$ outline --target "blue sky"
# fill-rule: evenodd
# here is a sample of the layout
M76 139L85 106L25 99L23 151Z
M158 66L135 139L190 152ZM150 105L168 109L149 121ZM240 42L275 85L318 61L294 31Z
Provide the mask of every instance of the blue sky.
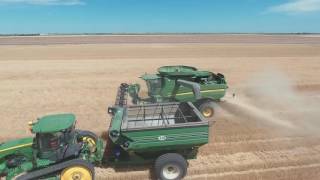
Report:
M179 32L203 32L207 33L254 32L264 32L268 33L278 32L282 33L289 32L320 32L320 0L0 0L0 33L98 33L102 32L109 33L125 33L168 32L172 33Z

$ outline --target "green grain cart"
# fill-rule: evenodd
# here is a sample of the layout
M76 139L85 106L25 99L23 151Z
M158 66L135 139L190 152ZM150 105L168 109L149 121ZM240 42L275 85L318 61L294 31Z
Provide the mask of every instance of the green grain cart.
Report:
M165 180L176 180L181 179L186 175L188 166L187 159L196 158L199 147L208 143L209 123L201 114L192 103L164 103L129 106L125 105L125 98L118 99L116 105L107 109L113 118L107 130L108 136L105 141L88 131L84 131L75 129L75 116L71 114L65 114L51 115L40 118L37 122L30 124L32 132L36 135L32 138L26 138L5 142L0 145L0 177L5 176L7 180L15 179L20 180L43 179L80 180L90 180L94 179L94 166L111 167L145 164L149 163L154 164L154 171L157 178Z
M167 103L127 106L116 106L109 109L109 113L112 114L112 121L109 130L110 141L109 148L118 150L113 153L105 155L107 159L106 164L126 164L131 163L136 164L153 163L155 175L160 179L169 180L181 179L186 175L188 163L186 159L196 158L199 147L208 143L209 123L195 107L192 103L176 103Z
M133 104L153 103L168 102L193 102L196 107L200 110L204 117L209 118L214 115L214 110L215 102L219 100L226 95L227 84L224 75L218 73L216 74L212 72L208 71L200 71L194 67L186 66L164 66L159 68L157 74L147 74L140 76L146 83L148 90L148 98L142 98L139 96L140 86L139 84L132 84L128 85L129 96L131 96Z

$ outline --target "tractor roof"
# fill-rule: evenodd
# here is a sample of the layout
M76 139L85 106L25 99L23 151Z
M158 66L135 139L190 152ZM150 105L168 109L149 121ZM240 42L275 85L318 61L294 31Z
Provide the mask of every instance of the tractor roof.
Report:
M161 77L155 74L145 74L140 77L144 80L151 80L158 79Z
M49 133L58 132L67 129L71 127L75 124L76 119L74 114L56 114L54 115L48 115L40 118L39 117L37 122L32 124L32 132L35 133Z

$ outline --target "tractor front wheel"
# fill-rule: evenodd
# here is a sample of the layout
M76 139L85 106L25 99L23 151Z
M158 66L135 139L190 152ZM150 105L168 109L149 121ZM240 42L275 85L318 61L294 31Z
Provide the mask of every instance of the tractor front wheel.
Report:
M72 167L66 168L61 174L61 180L92 180L93 178L92 171L85 167L79 166L74 166Z

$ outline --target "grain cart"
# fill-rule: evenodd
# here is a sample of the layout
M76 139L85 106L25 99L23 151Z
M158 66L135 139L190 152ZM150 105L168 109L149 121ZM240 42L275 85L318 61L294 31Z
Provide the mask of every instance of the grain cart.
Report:
M214 115L214 109L215 101L219 101L226 94L227 85L225 80L224 75L207 71L198 71L195 67L185 66L165 66L158 68L158 74L145 74L140 77L146 82L148 90L148 98L143 98L139 97L140 85L138 84L132 84L128 85L128 90L130 95L132 99L133 104L153 103L166 102L185 102L189 101L193 102L203 115L204 117L209 118Z
M127 100L128 94L127 87L124 83L118 90L116 101L114 106L108 108L108 112L112 117L108 131L109 136L105 152L103 163L105 164L117 166L132 164L133 165L149 163L154 164L154 169L155 175L158 179L169 180L176 180L181 179L186 175L188 163L186 159L196 158L199 147L208 143L209 131L209 123L191 102L183 103L173 102L150 104L135 105L127 106ZM215 122L211 120L210 124Z
M186 174L188 164L186 159L196 158L199 147L208 143L209 123L201 114L192 103L180 103L173 102L169 103L151 104L127 106L116 106L108 109L112 117L111 125L109 129L109 133L110 141L108 145L109 153L105 154L106 162L110 164L126 164L130 163L135 164L154 163L154 171L157 178L166 180L179 179L183 178Z
M40 118L34 123L30 123L31 132L36 135L32 138L24 138L3 143L0 146L0 177L5 175L7 180L14 179L20 180L37 179L59 179L63 180L82 179L91 180L94 176L94 164L101 162L103 155L103 145L102 141L89 131L85 131L75 130L75 116L72 114L59 114L55 115L51 115Z

